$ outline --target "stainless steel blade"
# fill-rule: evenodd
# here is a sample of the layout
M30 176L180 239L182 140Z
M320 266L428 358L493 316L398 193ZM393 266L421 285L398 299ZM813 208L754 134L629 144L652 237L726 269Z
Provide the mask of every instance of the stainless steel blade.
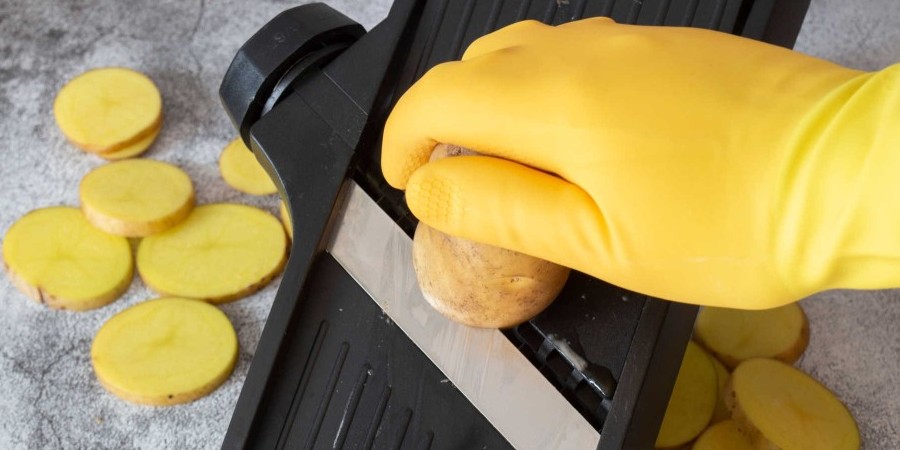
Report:
M336 226L327 249L343 267L390 317L514 447L521 450L580 449L596 449L600 435L498 330L472 328L450 321L429 306L418 287L412 263L412 241L357 184L350 181L342 208L338 213Z

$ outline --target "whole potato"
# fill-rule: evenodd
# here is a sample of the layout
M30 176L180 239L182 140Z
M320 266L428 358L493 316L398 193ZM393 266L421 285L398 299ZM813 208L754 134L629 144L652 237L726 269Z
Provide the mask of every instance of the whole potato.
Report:
M420 222L415 233L413 243L413 263L422 293L431 306L450 319L473 327L498 328L512 327L533 318L551 304L563 287L571 269L525 254L448 235ZM441 144L432 152L431 161L447 157L478 154L465 148Z

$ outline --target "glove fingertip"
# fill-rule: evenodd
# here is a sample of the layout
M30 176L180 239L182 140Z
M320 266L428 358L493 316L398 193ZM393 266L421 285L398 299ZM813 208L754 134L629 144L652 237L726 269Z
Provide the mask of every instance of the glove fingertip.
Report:
M437 143L436 141L406 132L402 129L405 123L400 113L390 117L386 125L382 144L381 167L383 175L388 184L397 189L405 189L412 174L418 169L427 163L432 151Z
M460 189L454 177L443 175L441 169L443 165L437 162L425 165L412 174L407 185L406 200L411 212L420 220L437 229L448 231L458 228L461 217L461 206Z

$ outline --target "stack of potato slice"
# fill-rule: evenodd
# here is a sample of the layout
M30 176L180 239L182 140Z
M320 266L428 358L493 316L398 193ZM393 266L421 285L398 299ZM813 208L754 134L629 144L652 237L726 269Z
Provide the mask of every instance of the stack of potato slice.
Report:
M108 67L88 71L74 78L61 89L54 103L54 114L61 131L72 144L85 151L109 160L115 160L137 156L149 148L160 132L162 123L162 99L159 91L151 79L143 74L126 68Z
M809 326L805 315L799 305L792 304L760 312L707 307L700 310L695 326L694 341L689 343L655 445L661 449L725 450L761 449L804 450L851 450L860 448L860 438L856 423L846 407L825 387L793 366L809 344Z
M91 349L92 363L102 385L121 398L138 403L161 405L188 402L211 392L229 377L237 358L238 346L235 330L223 312L207 302L220 303L240 299L261 289L281 271L286 260L287 237L280 221L265 211L245 205L224 203L195 206L194 186L188 174L174 165L150 159L133 159L149 149L162 129L162 97L150 77L126 68L100 68L79 75L61 89L54 104L54 115L61 131L72 144L86 152L113 161L86 173L79 186L80 208L62 206L42 208L26 214L9 229L3 241L3 261L13 283L28 296L51 308L81 311L102 307L120 297L131 284L135 267L146 285L164 297L134 305L109 319L98 332ZM276 192L275 185L241 141L237 139L226 147L220 160L221 174L228 184L252 195L266 195ZM137 246L135 257L129 239Z

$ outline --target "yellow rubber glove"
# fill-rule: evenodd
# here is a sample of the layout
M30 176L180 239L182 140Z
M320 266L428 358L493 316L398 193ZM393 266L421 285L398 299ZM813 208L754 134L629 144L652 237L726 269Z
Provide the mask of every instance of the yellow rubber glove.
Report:
M421 220L446 233L523 252L574 268L634 291L681 302L752 309L775 307L828 288L883 288L900 284L900 65L867 74L767 44L706 30L619 25L607 19L590 19L555 27L529 22L518 23L475 41L460 62L445 63L430 71L402 97L385 125L382 167L388 183L405 191L409 207ZM456 144L489 156L456 157L425 164L435 143Z

